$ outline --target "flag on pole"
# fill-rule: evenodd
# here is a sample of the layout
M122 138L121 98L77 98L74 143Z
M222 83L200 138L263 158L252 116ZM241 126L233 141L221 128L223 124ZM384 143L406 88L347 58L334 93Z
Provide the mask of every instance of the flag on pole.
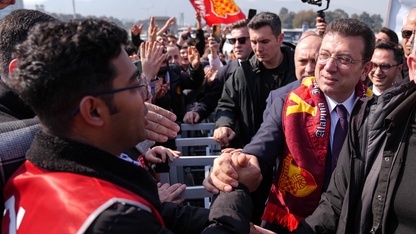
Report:
M230 24L236 21L241 19L245 19L246 17L239 7L235 4L234 0L189 0L197 12L203 17L206 22L210 27L214 24Z
M401 40L401 30L403 25L403 21L405 16L410 9L415 6L414 4L414 0L390 0L387 14L386 23L387 27L395 31L398 35L400 40Z

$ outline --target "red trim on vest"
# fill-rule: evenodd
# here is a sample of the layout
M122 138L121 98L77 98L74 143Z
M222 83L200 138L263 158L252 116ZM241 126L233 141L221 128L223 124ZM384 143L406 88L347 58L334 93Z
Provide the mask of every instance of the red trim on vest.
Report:
M139 203L150 209L163 227L164 223L160 214L156 208L140 196L124 188L109 182L95 178L68 172L52 172L36 166L28 161L26 161L6 184L4 191L6 203L6 213L3 218L2 229L3 233L9 233L9 224L16 221L19 233L76 233L92 214L105 203L112 199L117 198ZM19 213L23 215L21 222L18 220Z

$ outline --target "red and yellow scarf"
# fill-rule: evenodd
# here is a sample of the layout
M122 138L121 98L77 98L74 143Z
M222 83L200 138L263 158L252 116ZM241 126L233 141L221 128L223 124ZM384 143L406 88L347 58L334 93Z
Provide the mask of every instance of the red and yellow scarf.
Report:
M270 223L276 223L292 231L297 227L299 222L309 215L314 211L318 204L321 194L325 176L325 166L326 158L329 148L329 140L331 125L330 114L326 100L323 93L319 88L313 77L304 81L301 86L287 95L283 110L282 120L283 130L285 137L285 146L283 152L284 157L279 164L279 168L270 192L268 201L262 219ZM373 93L360 82L356 86L356 96L360 97L367 96L371 96Z

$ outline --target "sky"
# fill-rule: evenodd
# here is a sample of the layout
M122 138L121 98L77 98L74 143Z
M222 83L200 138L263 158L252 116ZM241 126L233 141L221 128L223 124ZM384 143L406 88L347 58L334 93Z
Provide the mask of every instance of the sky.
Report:
M180 14L184 12L184 23L192 26L195 22L194 13L195 11L189 0L121 0L117 1L113 0L23 0L25 8L30 9L35 9L35 5L43 4L46 12L72 14L74 13L73 3L75 4L75 12L84 16L91 15L98 16L112 16L121 19L137 20L142 19L147 19L151 16L173 16L179 18ZM243 11L247 15L249 9L255 9L259 12L264 11L269 11L278 13L283 6L290 11L297 12L303 10L312 10L316 11L324 8L327 4L327 0L322 0L322 7L301 2L303 0L233 0ZM330 0L329 10L342 9L350 15L354 13L360 14L364 11L370 14L380 14L385 21L388 9L389 0Z

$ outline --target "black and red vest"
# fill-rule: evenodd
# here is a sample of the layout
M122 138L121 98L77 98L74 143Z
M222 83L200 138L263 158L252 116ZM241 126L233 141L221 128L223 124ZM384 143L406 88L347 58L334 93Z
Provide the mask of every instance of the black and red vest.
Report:
M2 233L84 233L95 219L104 211L115 203L120 202L136 206L141 209L148 211L150 215L156 216L162 226L165 226L162 218L156 208L140 196L124 188L104 180L78 174L67 172L54 172L38 167L27 160L16 172L6 185L4 191L5 201L5 209L2 226Z

